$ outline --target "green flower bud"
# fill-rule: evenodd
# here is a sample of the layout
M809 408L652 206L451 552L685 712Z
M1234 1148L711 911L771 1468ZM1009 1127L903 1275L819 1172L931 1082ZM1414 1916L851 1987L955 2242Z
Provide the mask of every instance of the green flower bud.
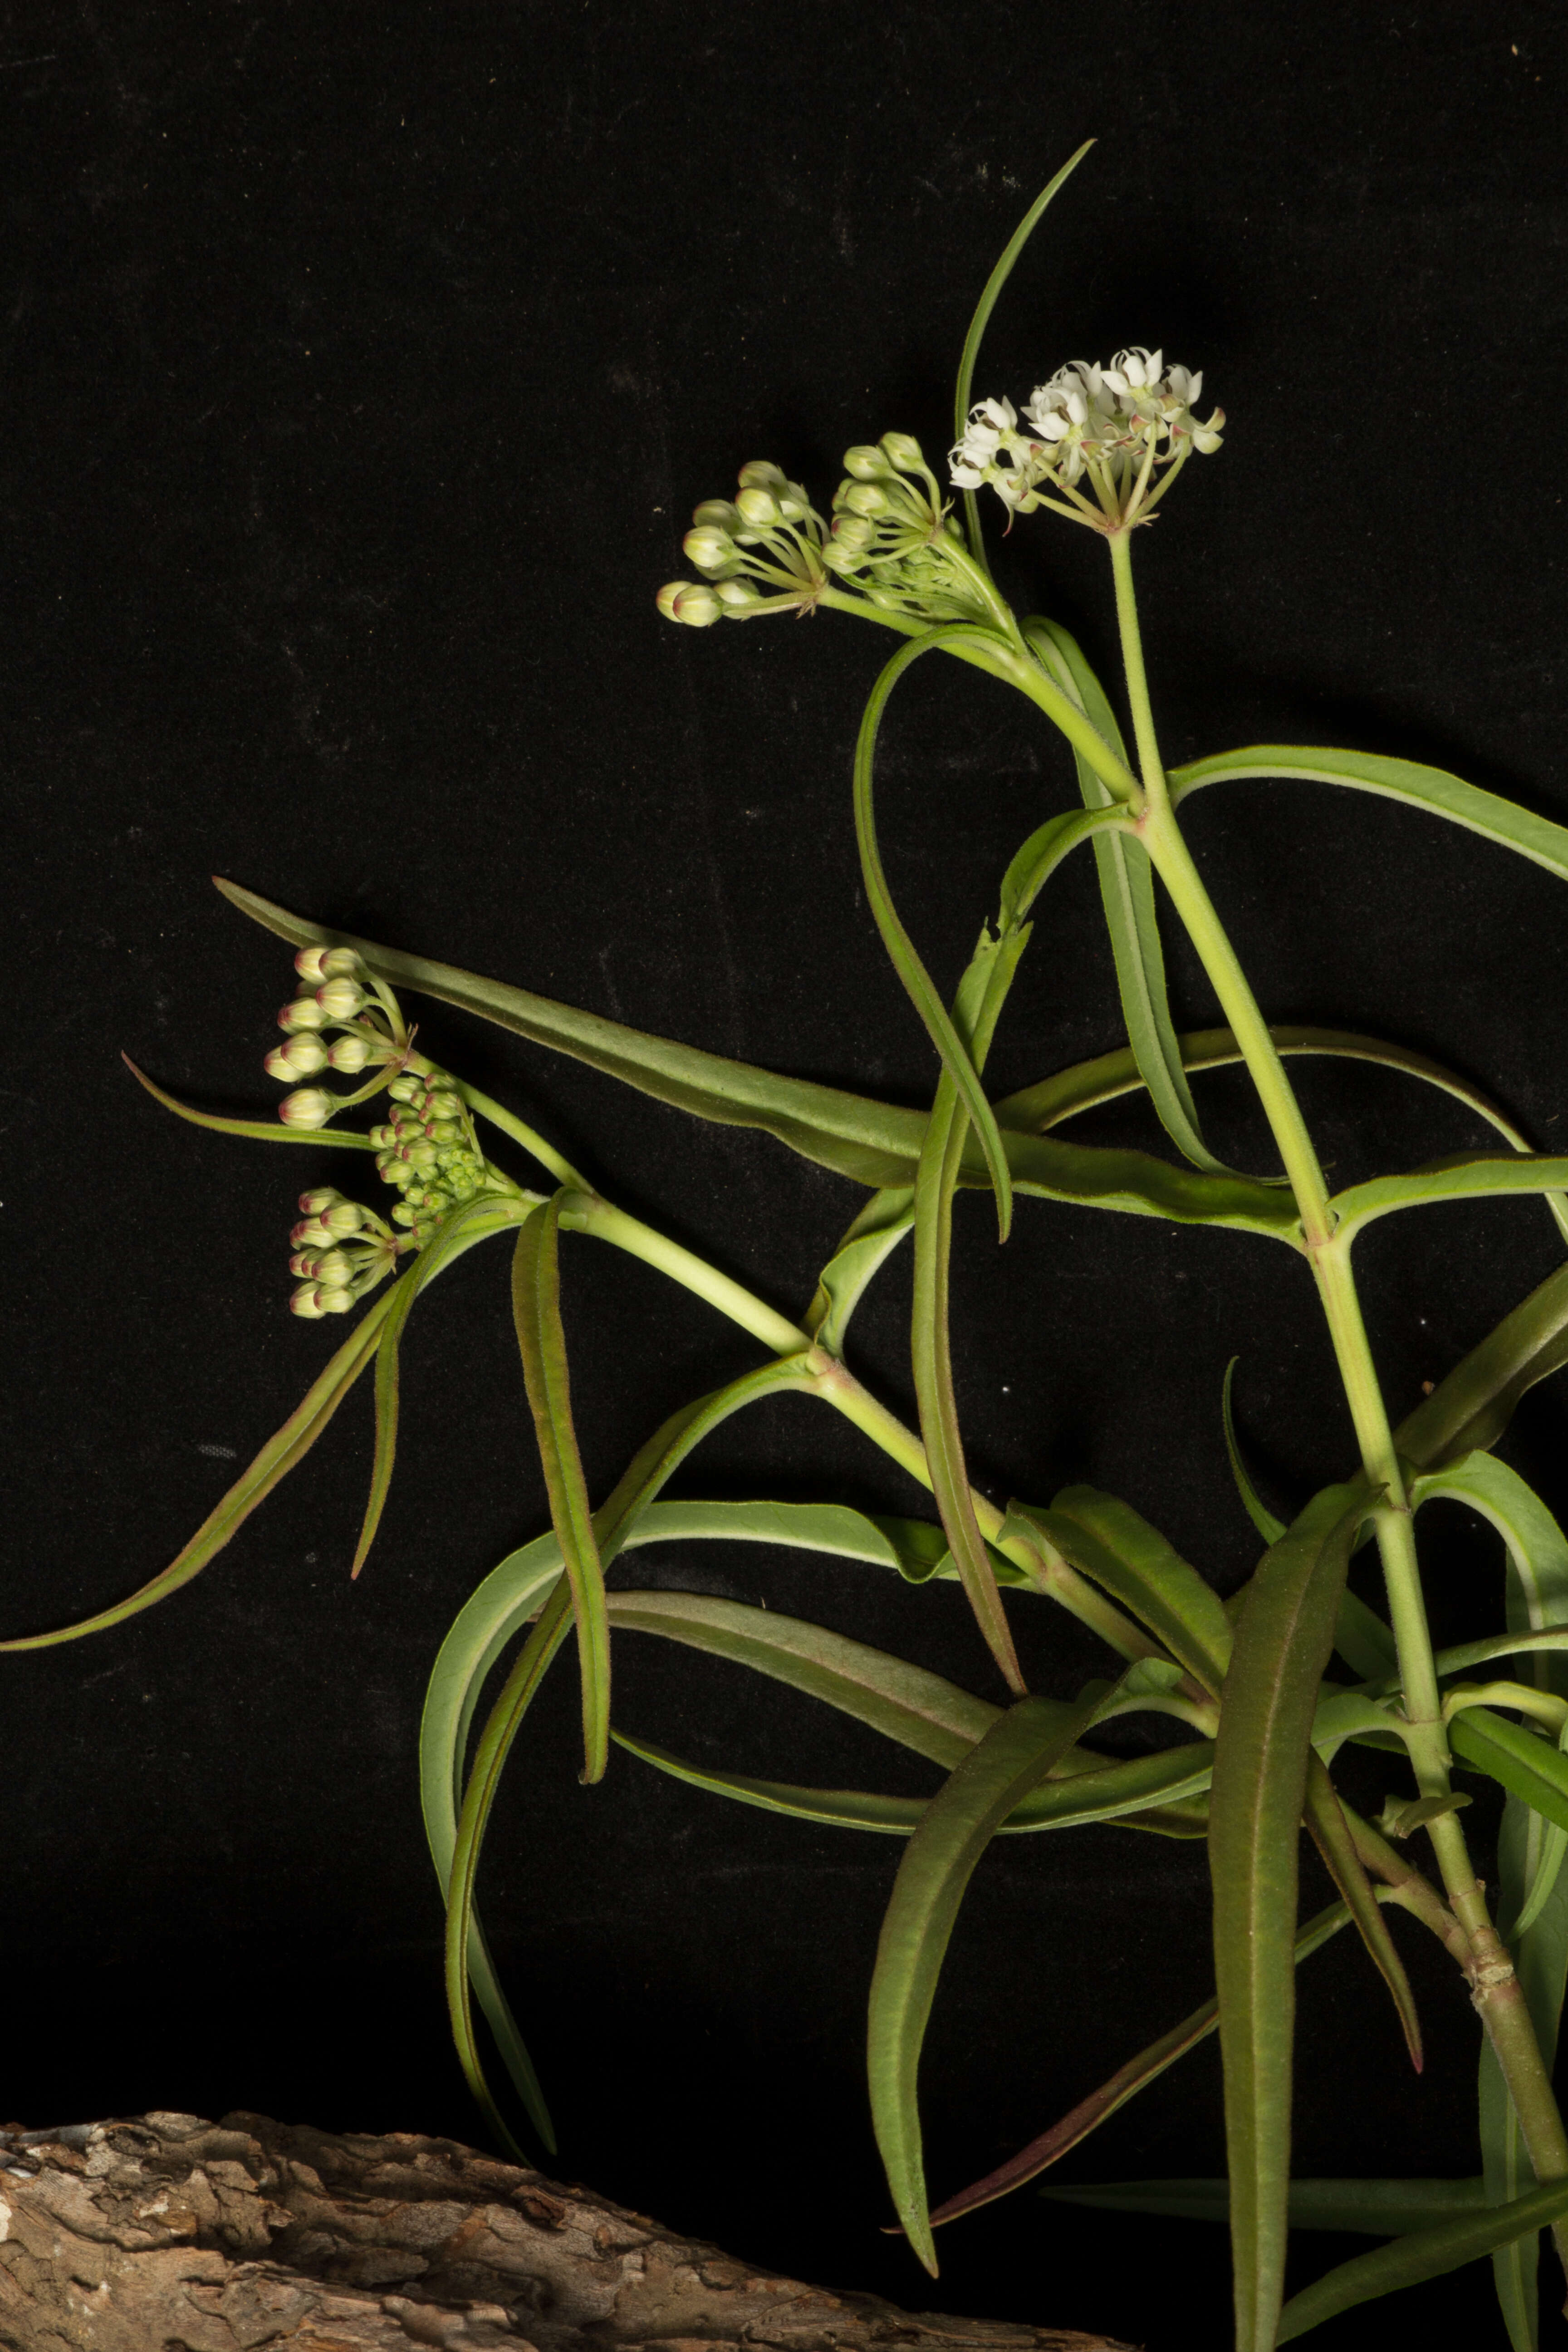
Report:
M302 1193L298 1200L301 1213L308 1216L319 1216L340 1202L343 1197L336 1188L316 1188Z
M330 978L317 992L316 1001L328 1021L338 1022L352 1018L362 1010L366 1001L365 992L357 982L346 976Z
M317 1075L328 1065L329 1054L318 1036L306 1034L293 1038L285 1045L273 1049L264 1058L264 1066L269 1075L281 1082L288 1083Z
M738 478L742 489L772 488L785 486L785 478L781 468L770 461L751 461L742 467Z
M764 530L777 526L784 520L780 504L770 489L758 487L742 488L735 503L742 520L755 530Z
M324 951L321 961L321 971L326 979L343 977L363 979L366 968L357 951L346 947L336 947Z
M353 1035L342 1035L334 1041L326 1057L333 1069L350 1075L356 1075L364 1069L372 1058L372 1049L364 1039Z
M845 453L843 462L847 472L859 481L868 482L886 478L893 470L883 448L868 445L856 445Z
M418 1211L405 1199L393 1206L391 1213L393 1222L405 1226L412 1226L416 1222Z
M659 609L668 619L698 627L710 625L720 618L722 609L710 587L706 583L674 582L660 591L658 601Z
M324 1249L332 1246L334 1236L320 1216L311 1215L296 1223L290 1231L289 1241L294 1250Z
M450 1119L439 1119L432 1121L426 1131L431 1141L438 1146L454 1144L462 1141L464 1130L460 1122Z
M412 1073L404 1072L391 1081L387 1090L390 1097L395 1101L408 1102L425 1091L425 1083L423 1078Z
M323 968L323 960L327 951L321 947L301 948L293 959L295 971L312 988L320 986L328 975Z
M834 524L832 545L858 556L873 545L876 536L874 526L859 515L847 514L837 517Z
M912 436L898 432L889 432L882 435L879 446L893 467L903 472L924 472L926 468L921 446Z
M285 1098L279 1106L279 1118L288 1126L302 1129L321 1129L329 1122L338 1106L337 1098L324 1088L301 1088Z
M281 1009L277 1015L278 1026L290 1034L319 1031L326 1025L327 1017L313 995L301 995Z
M427 1116L440 1119L458 1119L462 1118L463 1108L461 1097L448 1088L429 1093L427 1104Z
M698 527L710 527L728 532L733 530L739 520L738 510L732 502L727 499L710 499L702 502L693 510L693 524Z
M310 1282L296 1289L289 1298L289 1307L294 1314L307 1319L318 1319L324 1311L318 1302L318 1289L314 1282Z
M333 1286L346 1288L353 1281L358 1269L353 1259L341 1248L331 1248L315 1256L314 1278Z
M712 526L700 526L689 531L682 541L682 548L689 560L701 572L717 572L738 559L735 544L727 532Z
M864 517L881 516L889 510L891 502L886 491L879 483L865 480L857 480L844 486L835 499L835 509Z
M337 1238L360 1233L367 1223L368 1213L359 1202L346 1200L338 1200L321 1213L321 1221L330 1234Z
M726 617L743 617L762 605L764 600L753 584L741 577L718 581L715 584L714 592L723 608Z

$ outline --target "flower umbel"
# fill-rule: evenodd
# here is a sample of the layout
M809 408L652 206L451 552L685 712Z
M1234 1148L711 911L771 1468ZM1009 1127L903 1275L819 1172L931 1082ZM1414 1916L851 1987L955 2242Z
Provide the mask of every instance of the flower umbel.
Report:
M659 591L658 605L666 617L700 628L724 617L742 619L771 612L811 613L829 583L824 556L828 529L801 485L790 482L775 464L756 460L741 468L736 499L710 499L699 504L683 543L684 553L705 578L700 583L676 581Z
M990 485L1012 512L1028 513L1045 506L1108 534L1145 522L1194 450L1208 455L1221 446L1222 409L1201 423L1193 412L1202 389L1202 374L1164 363L1163 352L1130 346L1107 365L1072 361L1033 392L1024 409L1025 431L1010 401L986 398L974 405L963 437L950 453L951 478L967 491Z

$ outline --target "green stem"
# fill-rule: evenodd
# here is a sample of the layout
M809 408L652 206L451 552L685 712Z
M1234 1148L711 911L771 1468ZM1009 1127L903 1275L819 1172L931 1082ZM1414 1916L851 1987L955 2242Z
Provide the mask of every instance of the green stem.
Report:
M775 1355L795 1355L811 1344L806 1334L744 1287L675 1242L584 1189L573 1193L562 1206L561 1226L607 1241L652 1266L698 1296L747 1330Z

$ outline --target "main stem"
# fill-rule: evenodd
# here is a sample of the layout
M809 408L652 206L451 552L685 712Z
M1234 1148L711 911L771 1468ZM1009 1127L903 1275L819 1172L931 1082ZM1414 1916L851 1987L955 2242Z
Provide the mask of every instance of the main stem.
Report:
M1409 1752L1421 1793L1441 1797L1449 1794L1449 1754L1416 1557L1409 1497L1369 1345L1346 1243L1336 1239L1322 1171L1280 1056L1176 822L1161 761L1148 688L1131 574L1130 532L1109 533L1125 674L1147 806L1134 825L1199 955L1253 1079L1296 1200L1307 1258L1319 1290L1369 1486L1382 1497L1373 1514L1404 1688ZM1526 2008L1505 1950L1491 1923L1458 1821L1450 1813L1429 1823L1431 1840L1450 1904L1470 1939L1474 1995L1505 2076L1538 2179L1568 2175L1568 2142ZM1568 2268L1568 2228L1557 2240Z

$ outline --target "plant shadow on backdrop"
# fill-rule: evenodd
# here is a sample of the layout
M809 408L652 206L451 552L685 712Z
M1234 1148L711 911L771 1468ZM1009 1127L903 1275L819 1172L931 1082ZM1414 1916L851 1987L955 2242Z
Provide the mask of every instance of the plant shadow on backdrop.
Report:
M109 1629L188 1582L310 1449L362 1374L373 1375L377 1439L355 1574L370 1550L394 1473L401 1336L424 1286L480 1241L512 1235L511 1302L552 1528L496 1567L460 1612L435 1661L420 1741L425 1821L446 1909L449 2011L466 2076L497 2140L521 2154L484 2070L474 2002L536 2139L553 2150L550 2116L476 1911L476 1879L497 1786L539 1683L573 1636L581 1680L584 1780L602 1777L612 1742L707 1794L903 1843L870 1983L868 2064L873 2119L900 2229L932 2273L936 2229L1031 2180L1216 2029L1223 2056L1228 2179L1138 2181L1055 2195L1230 2224L1240 2352L1264 2352L1355 2305L1488 2255L1515 2352L1536 2344L1543 2229L1568 2252L1568 2142L1550 2084L1568 1963L1568 1544L1539 1496L1491 1452L1523 1392L1568 1360L1568 1264L1503 1318L1398 1427L1390 1426L1357 1297L1352 1248L1369 1223L1429 1203L1536 1193L1568 1236L1568 1159L1539 1157L1500 1108L1431 1059L1364 1034L1267 1023L1184 840L1180 808L1201 787L1289 776L1373 792L1460 825L1568 879L1568 832L1430 766L1351 751L1264 744L1163 768L1143 671L1131 548L1194 457L1219 449L1221 412L1198 419L1201 379L1141 348L1062 368L1024 407L971 394L984 328L1024 244L1085 148L1031 207L982 295L959 366L950 471L960 514L908 435L850 449L829 520L772 464L747 464L736 497L700 505L685 550L700 577L662 590L660 609L681 625L834 610L900 635L866 705L852 775L862 881L883 942L941 1062L929 1113L773 1075L314 924L225 882L231 901L295 947L300 985L268 1069L291 1087L278 1123L215 1118L148 1089L186 1119L235 1135L368 1153L395 1197L387 1216L331 1187L305 1193L293 1235L294 1311L310 1320L368 1307L301 1403L161 1576L85 1622L0 1643L22 1651ZM1126 1503L1087 1486L999 1509L969 1483L948 1349L952 1214L961 1186L989 1191L1004 1244L1022 1199L1230 1229L1303 1259L1330 1336L1360 1449L1286 1526L1258 1497L1237 1444L1226 1381L1222 1423L1237 1488L1264 1549L1228 1602ZM1216 1992L994 2173L931 2207L916 2095L921 2047L957 1912L989 1841L1098 1823L1208 1843ZM602 1196L529 1124L419 1051L396 992L427 995L581 1060L700 1118L758 1128L868 1192L797 1322ZM1079 797L1021 845L951 1004L937 992L891 900L879 850L872 786L879 722L901 677L934 651L1023 694L1067 742ZM1290 2180L1294 1970L1346 1927L1361 1937L1418 2067L1421 2028L1386 1909L1439 1938L1479 2012L1479 2175L1470 2179ZM557 1275L562 1233L588 1234L640 1258L751 1335L758 1365L658 1427L595 1507L577 1453ZM619 1728L612 1717L612 1634L635 1630L734 1663L858 1719L946 1775L929 1801L774 1782L693 1765ZM794 1547L964 1591L1002 1684L994 1699L811 1623L704 1593L605 1588L616 1556L676 1538ZM1054 869L1087 844L1096 863L1129 1045L993 1101L983 1070ZM786 1390L820 1399L931 1492L935 1521L870 1515L834 1503L660 1499L672 1476L726 1418ZM1330 1193L1287 1070L1295 1055L1349 1056L1446 1091L1490 1131L1476 1150ZM1110 559L1131 750L1107 689L1058 624L1015 614L991 579L979 502L993 491L1013 520L1043 512L1102 537ZM1500 1537L1506 1596L1494 1634L1435 1653L1416 1554L1418 1512L1438 1496L1464 1502ZM911 1353L919 1430L895 1418L845 1360L857 1303L906 1240L913 1255ZM1065 1608L1104 1643L1107 1670L1068 1703L1028 1695L1003 1591ZM1283 1170L1262 1177L1225 1166L1205 1142L1193 1077L1244 1064ZM1178 1035L1168 1008L1156 908L1162 899L1202 961L1226 1025ZM1143 1091L1180 1160L1069 1140L1075 1114ZM1495 1916L1469 1858L1456 1762L1506 1791ZM1356 2231L1386 2242L1283 2300L1290 2228ZM1355 1811L1333 1777L1345 1747L1383 1751L1396 1788L1374 1823ZM1339 1899L1302 1921L1297 1889L1303 1832L1326 1864ZM1128 1715L1152 1717L1166 1744L1119 1759L1096 1736ZM1381 1561L1384 1614L1347 1589L1350 1559L1370 1542ZM489 1158L488 1138L546 1174L531 1188ZM385 1118L367 1129L330 1123L383 1096Z

